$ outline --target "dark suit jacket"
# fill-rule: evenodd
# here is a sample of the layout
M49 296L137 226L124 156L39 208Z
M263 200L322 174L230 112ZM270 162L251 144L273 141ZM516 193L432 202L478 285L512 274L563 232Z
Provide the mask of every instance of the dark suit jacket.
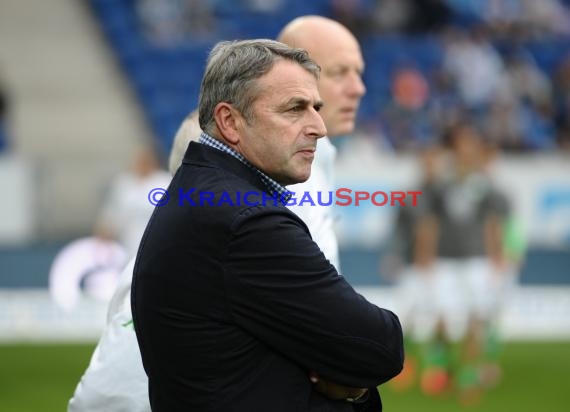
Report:
M313 241L306 226L297 216L282 205L274 205L269 195L266 205L253 206L219 201L224 191L234 198L249 191L260 192L267 190L256 173L230 155L198 143L191 143L182 164L169 187L170 199L167 205L156 208L143 237L136 262L132 287L132 308L136 333L149 383L150 400L153 411L232 412L353 411L351 404L344 401L332 401L317 393L308 379L308 371L314 371L324 379L352 387L375 387L396 375L402 369L403 353L401 327L395 315L366 301L336 271ZM204 192L213 192L213 205L200 201L212 195Z

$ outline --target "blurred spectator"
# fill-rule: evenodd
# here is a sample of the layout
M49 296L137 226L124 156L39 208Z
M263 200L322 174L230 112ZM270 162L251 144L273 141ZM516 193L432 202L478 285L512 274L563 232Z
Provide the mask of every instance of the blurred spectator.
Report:
M467 33L457 30L451 30L447 33L444 63L444 67L453 77L457 84L460 96L466 105L472 109L481 109L493 99L496 90L500 85L503 69L503 63L500 56L490 43L485 31L479 27Z
M536 38L547 35L568 34L570 29L567 7L558 0L447 0L447 2L454 11L456 22L464 26L471 26L483 24L495 35L521 39Z
M532 55L523 49L519 49L506 56L505 60L505 67L500 84L500 89L508 93L512 93L516 99L523 102L527 102L535 106L545 105L549 105L551 100L551 88L549 80L547 76L537 65L535 60Z
M521 24L531 33L536 37L537 36L548 34L570 34L570 16L567 8L558 0L520 0L522 8L522 19Z
M105 239L117 239L127 249L127 254L131 256L136 254L143 233L155 206L150 200L155 202L160 199L150 197L154 189L166 189L170 183L171 177L166 171L160 169L157 154L151 146L143 146L136 151L130 170L117 176L112 182L110 191L96 225L95 232L96 236Z
M432 141L434 137L434 132L427 109L427 103L429 95L429 88L426 80L420 71L411 66L401 66L394 74L391 87L392 98L387 107L382 110L381 117L384 130L386 136L395 149L416 149Z
M148 40L155 45L168 47L179 45L190 36L195 41L201 39L208 39L213 35L216 28L216 23L213 15L211 2L206 0L137 0L135 6L142 28L143 32Z
M399 32L404 31L410 22L412 13L412 6L410 0L376 0L375 4L370 12L370 27L374 33L382 33Z
M524 132L523 127L522 111L518 103L514 98L512 94L505 94L496 98L491 104L482 126L486 136L493 142L503 148L511 150L520 150L524 148L522 140Z
M481 12L482 14L482 18L493 33L497 35L512 35L515 28L513 24L521 20L522 14L522 8L520 0L483 0Z
M432 85L429 102L429 112L430 120L433 124L439 135L443 135L446 131L450 129L452 125L459 123L465 116L465 110L464 105L458 93L457 86L451 74L445 70L440 70L435 71L432 75L431 83Z
M395 73L392 89L393 98L398 105L411 110L417 110L423 108L426 104L429 94L429 87L424 77L420 71L412 67L402 67Z
M519 135L521 139L521 149L549 149L553 147L555 135L552 111L552 92L550 83L546 75L537 65L533 57L527 52L523 50L517 50L506 57L503 75L497 97L494 104L499 100L501 92L504 96L510 96L512 112L516 111L515 119L510 120L518 122L520 128ZM501 147L509 148L508 144ZM495 117L494 121L501 121Z

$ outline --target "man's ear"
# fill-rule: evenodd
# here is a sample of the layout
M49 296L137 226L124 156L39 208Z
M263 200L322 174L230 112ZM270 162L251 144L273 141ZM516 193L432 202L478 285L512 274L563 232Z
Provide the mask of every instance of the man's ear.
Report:
M240 139L240 134L238 128L239 122L242 120L239 113L231 104L224 102L219 102L214 109L214 119L219 132L226 141L231 144L238 144Z

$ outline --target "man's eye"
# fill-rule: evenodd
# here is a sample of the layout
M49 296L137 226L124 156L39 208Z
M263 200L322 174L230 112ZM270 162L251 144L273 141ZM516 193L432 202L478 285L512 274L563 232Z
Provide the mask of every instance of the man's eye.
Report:
M329 72L329 76L334 77L339 77L344 76L347 72L347 70L345 69L337 69Z
M299 112L303 110L303 107L299 106L295 106L291 108L290 111L297 112Z

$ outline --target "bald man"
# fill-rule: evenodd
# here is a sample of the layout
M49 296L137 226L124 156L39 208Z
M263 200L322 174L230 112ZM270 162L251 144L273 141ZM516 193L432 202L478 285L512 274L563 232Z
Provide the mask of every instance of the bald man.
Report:
M138 412L150 412L147 387L148 381L142 366L140 355L133 330L128 295L134 262L134 258L125 269L120 285L110 305L107 327L100 341L87 370L82 378L68 407L68 412L117 412L121 411ZM346 28L337 22L318 16L304 16L291 21L279 35L278 40L293 47L305 48L321 68L321 75L317 86L325 105L320 112L330 137L350 134L354 130L356 114L362 97L366 90L361 78L364 64L358 42ZM337 239L333 229L333 220L330 207L288 205L306 224L313 238L325 255L340 273ZM299 194L307 190L315 200L318 191L324 192L333 191L333 165L337 151L326 136L318 141L310 179L301 184L289 186L288 189ZM189 141L198 137L201 133L195 116L190 115L181 126L174 140L169 164L171 173L175 173L181 161ZM346 389L333 383L323 381L317 376L310 377L316 385L329 386L325 390L341 393ZM370 411L378 410L371 406Z
M318 83L319 92L325 104L320 112L326 126L329 137L351 134L354 130L357 111L362 97L366 91L362 78L364 63L359 44L356 39L348 29L336 21L319 16L302 16L287 24L278 36L278 40L292 47L305 48L311 57L321 68L321 74Z
M319 93L325 104L319 112L327 129L328 137L333 137L350 134L354 131L356 116L360 101L366 90L362 80L362 74L364 70L364 63L359 45L356 39L348 29L336 21L319 16L304 16L295 19L285 26L279 35L278 40L290 46L306 49L312 59L322 68L318 83ZM314 240L334 266L341 272L338 254L338 245L333 226L334 221L331 207L318 205L309 207L296 205L288 207L306 222ZM333 178L336 150L328 138L318 139L316 155L310 179L303 183L288 187L291 191L295 192L297 201L301 200L303 192L309 192L312 199L317 199L317 192L323 192L322 200L327 203L328 193L335 190Z

